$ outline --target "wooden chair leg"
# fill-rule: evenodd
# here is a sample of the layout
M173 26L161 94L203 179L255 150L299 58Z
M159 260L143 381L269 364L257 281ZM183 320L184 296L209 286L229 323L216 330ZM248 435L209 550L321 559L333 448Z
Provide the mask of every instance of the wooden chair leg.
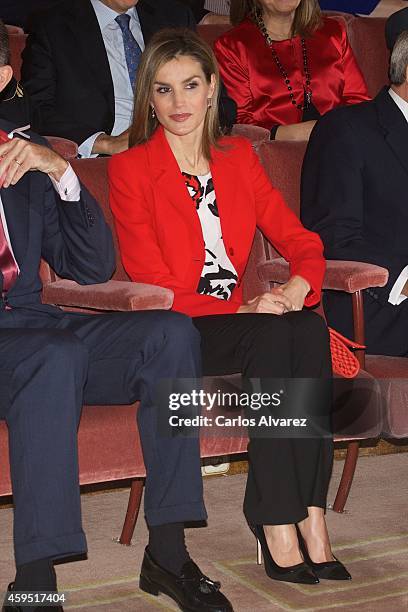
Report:
M134 479L131 486L127 510L125 520L123 526L121 535L119 539L119 544L130 546L139 512L144 483L144 479Z
M352 441L348 443L347 452L345 460L341 479L333 506L333 511L340 513L342 513L346 504L355 472L359 449L359 441Z

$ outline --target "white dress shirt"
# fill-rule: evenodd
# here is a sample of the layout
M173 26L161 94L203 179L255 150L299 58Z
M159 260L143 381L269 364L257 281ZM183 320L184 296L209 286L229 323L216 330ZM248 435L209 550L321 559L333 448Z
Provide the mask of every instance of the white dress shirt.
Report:
M78 202L80 199L80 192L81 190L79 181L74 171L69 164L66 170L59 181L57 181L51 177L50 178L54 187L62 200L69 202ZM18 272L20 272L18 264L15 258L8 230L6 217L0 194L0 215L6 239L14 260L17 266Z
M115 106L115 118L111 135L115 136L123 132L130 126L133 109L133 93L126 61L122 32L119 25L115 20L119 13L108 7L99 0L90 0L96 15L103 39L109 63L113 83ZM127 12L130 17L130 30L143 52L145 45L138 15L135 7L131 7ZM92 147L98 135L105 132L100 131L92 135L81 144L78 149L79 153L82 157L92 157Z
M402 303L407 297L407 296L400 294L405 284L408 279L408 265L405 266L396 280L391 290L389 295L388 302L396 306ZM408 102L401 98L391 87L389 90L389 94L395 103L399 108L403 114L408 123Z

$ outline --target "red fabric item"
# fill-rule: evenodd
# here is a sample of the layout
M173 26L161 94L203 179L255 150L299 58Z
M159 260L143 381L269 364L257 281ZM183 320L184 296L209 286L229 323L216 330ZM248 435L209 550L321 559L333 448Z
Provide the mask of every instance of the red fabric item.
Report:
M2 288L4 292L8 291L15 281L17 277L18 273L17 267L14 259L10 249L8 245L4 231L3 224L0 216L0 271L3 277L3 283Z
M203 267L205 254L200 223L181 173L162 128L158 128L153 137L145 144L134 147L111 158L108 167L111 207L116 220L116 227L124 267L133 281L153 284L172 289L175 295L173 309L191 316L234 313L243 302L241 282L248 259L257 225L290 264L290 275L299 275L306 279L312 288L306 299L306 306L312 306L319 301L325 266L321 241L318 235L305 229L296 216L286 205L280 193L274 189L250 143L245 139L233 137L220 139L220 149L213 149L210 167L215 188L225 247L238 275L238 282L229 302L210 296L200 295L196 291Z
M360 370L360 365L356 357L349 348L360 349L365 349L366 347L348 339L335 330L329 327L330 345L333 373L346 378L352 378L356 377Z
M9 138L8 139L8 135L5 131L1 130L0 131L0 144L8 142ZM4 181L4 175L2 176L0 176L0 189L3 185Z
M238 123L253 124L270 129L276 125L287 125L302 122L302 111L291 104L287 87L273 59L271 51L259 29L251 20L247 19L239 25L225 33L216 41L214 48L222 77L228 92L238 105ZM324 17L321 27L310 37L306 38L308 65L311 76L312 102L321 115L338 106L357 103L370 99L363 76L358 66L348 40L344 21L334 18ZM296 102L303 103L303 90L305 83L301 42L301 37L297 36L293 38L277 42L274 46L281 64L287 72Z

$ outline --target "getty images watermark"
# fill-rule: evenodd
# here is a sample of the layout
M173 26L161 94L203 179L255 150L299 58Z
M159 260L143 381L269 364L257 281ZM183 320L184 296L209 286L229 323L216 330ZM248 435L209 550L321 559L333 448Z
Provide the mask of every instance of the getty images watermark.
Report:
M178 411L182 408L193 406L211 413L215 408L234 409L241 409L259 411L263 408L277 407L281 406L284 390L272 393L224 392L220 390L213 392L208 392L201 389L182 393L171 393L169 397L169 411ZM206 414L200 414L188 417L177 414L170 414L169 419L170 427L210 427L214 425L220 427L293 427L307 427L307 418L281 418L266 414L259 415L259 418L241 415L233 416L224 413L213 416Z
M216 378L208 377L202 381L192 381L187 379L169 380L159 386L159 399L158 424L161 435L168 436L182 435L189 436L243 436L249 431L251 437L331 437L330 411L331 407L331 380L313 379L247 379L236 385Z

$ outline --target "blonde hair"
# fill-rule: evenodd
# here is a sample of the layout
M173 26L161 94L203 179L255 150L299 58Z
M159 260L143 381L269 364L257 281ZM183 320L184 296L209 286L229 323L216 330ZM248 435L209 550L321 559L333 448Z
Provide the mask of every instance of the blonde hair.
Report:
M292 37L297 35L304 36L311 36L321 24L321 11L317 0L302 0L295 11L294 19L292 25ZM262 7L259 0L231 0L230 13L230 20L233 25L239 25L246 17L254 18L257 14L262 13Z
M217 140L222 135L219 122L218 113L219 84L220 80L216 59L210 47L199 36L189 29L169 28L161 31L154 35L144 50L141 61L139 65L135 90L133 116L128 145L133 146L147 142L155 132L159 124L157 117L152 114L151 99L153 88L157 73L164 64L180 56L190 57L200 64L208 84L211 84L211 76L215 75L215 87L211 105L207 111L204 124L202 143L202 154L207 160L211 160L211 147L217 146Z

